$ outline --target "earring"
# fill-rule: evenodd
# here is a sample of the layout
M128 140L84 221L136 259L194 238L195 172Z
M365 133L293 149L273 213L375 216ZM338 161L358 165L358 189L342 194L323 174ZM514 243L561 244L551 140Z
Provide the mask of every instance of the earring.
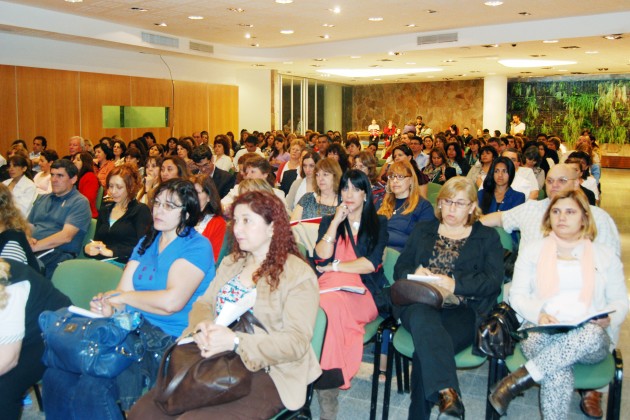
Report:
M367 202L367 197L365 197L364 200L364 202Z
M441 209L441 205L438 205L438 209Z

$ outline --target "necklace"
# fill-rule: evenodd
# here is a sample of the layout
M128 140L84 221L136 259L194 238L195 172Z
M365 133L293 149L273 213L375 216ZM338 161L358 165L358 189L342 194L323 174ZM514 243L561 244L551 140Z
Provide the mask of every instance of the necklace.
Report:
M402 205L399 206L395 209L394 210L392 214L395 215L400 211L401 212L403 212L406 208L408 206L408 202L405 198L405 200Z

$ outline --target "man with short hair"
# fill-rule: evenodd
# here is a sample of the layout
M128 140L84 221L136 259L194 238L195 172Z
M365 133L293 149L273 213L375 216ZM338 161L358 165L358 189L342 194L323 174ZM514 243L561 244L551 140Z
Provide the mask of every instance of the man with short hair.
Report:
M501 154L500 149L500 139L496 137L492 137L487 140L487 145L492 146L496 150L498 154Z
M72 136L69 140L69 144L68 149L70 154L62 158L65 159L71 160L74 155L81 152L85 150L85 141L83 137L79 136Z
M564 163L553 166L549 171L546 178L546 189L548 197L542 200L529 200L519 206L503 212L497 212L482 216L480 221L487 226L502 226L509 234L514 230L519 230L521 234L520 245L526 244L532 241L543 238L541 227L543 216L549 205L551 199L559 192L567 190L577 190L580 185L576 171ZM618 230L613 220L603 209L591 205L590 209L594 218L598 233L594 241L608 245L614 249L617 255L621 255L621 248Z
M422 153L423 149L423 145L419 137L410 135L409 144L410 149L413 153L413 157L417 164L419 169L421 170L425 167L428 162L428 155Z
M464 127L462 131L462 133L461 137L463 141L465 146L469 146L468 145L470 141L473 137L470 133L469 129L468 127Z
M513 113L512 117L512 121L510 123L510 134L513 135L519 134L519 133L524 135L526 128L526 127L525 123L520 120L520 116L518 114L514 113Z
M66 260L73 259L80 253L84 237L90 225L91 213L89 202L74 186L78 178L78 169L71 161L64 159L54 161L50 168L52 193L41 196L35 203L29 215L28 220L31 226L32 236L29 240L34 253L41 253L39 258L46 268L45 276L50 280L58 264Z
M513 148L508 148L502 153L502 157L506 157L513 162L516 170L514 179L510 185L513 190L523 193L528 200L537 200L539 193L539 189L536 177L531 168L521 166L522 156L520 152Z
M41 136L36 136L33 140L33 145L32 152L29 153L29 157L32 163L33 171L38 172L42 171L39 165L39 161L42 151L46 149L47 145L47 141L45 137Z
M192 133L192 137L194 141L195 145L195 146L199 146L203 141L202 137L200 132L197 131Z
M416 119L416 136L423 138L426 136L432 136L433 134L433 130L424 123L423 120L422 116L417 116Z
M238 163L240 157L246 153L256 153L263 157L265 157L261 150L257 146L257 141L258 141L257 137L248 135L244 143L244 148L239 149L239 150L233 158L233 162L236 172L239 172L239 168Z
M326 154L327 150L330 145L331 141L330 137L328 137L328 135L321 133L323 134L319 134L317 138L316 143L317 150L321 158L326 158Z
M147 150L151 148L153 145L157 143L156 139L153 133L154 132L146 132L143 134L143 138L145 139L147 147Z

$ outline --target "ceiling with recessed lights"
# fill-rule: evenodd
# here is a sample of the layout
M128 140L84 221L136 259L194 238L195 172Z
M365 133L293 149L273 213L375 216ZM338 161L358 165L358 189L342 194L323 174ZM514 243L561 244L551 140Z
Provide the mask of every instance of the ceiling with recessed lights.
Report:
M373 0L240 0L16 0L8 2L0 1L0 31L36 36L54 37L64 40L169 55L189 55L197 58L229 62L235 66L277 70L283 73L350 84L474 79L494 75L511 77L540 77L571 74L630 74L630 1L626 0L521 0L487 1L488 5L482 0L377 1ZM4 7L13 12L20 6L38 16L45 9L50 22L16 18L2 11ZM161 36L178 41L178 47L149 44L141 33ZM76 23L70 27L54 24L67 18ZM203 44L201 49L188 49L189 41Z

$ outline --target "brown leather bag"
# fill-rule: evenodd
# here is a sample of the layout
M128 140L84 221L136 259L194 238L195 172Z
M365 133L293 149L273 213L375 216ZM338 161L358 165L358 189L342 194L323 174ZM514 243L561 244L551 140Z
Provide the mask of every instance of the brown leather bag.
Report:
M196 342L182 345L173 344L165 353L160 365L156 383L154 399L155 403L165 413L169 415L178 415L191 410L203 407L222 404L236 400L250 394L252 373L244 365L239 355L232 351L224 352L208 358L202 357ZM263 325L248 310L239 320L232 329L236 331L254 334L253 326L257 326L266 331Z
M418 303L422 303L438 309L445 307L451 307L458 306L461 302L459 298L451 292L439 286L426 282L413 280L401 279L394 282L391 288L391 300L394 305L403 306Z

